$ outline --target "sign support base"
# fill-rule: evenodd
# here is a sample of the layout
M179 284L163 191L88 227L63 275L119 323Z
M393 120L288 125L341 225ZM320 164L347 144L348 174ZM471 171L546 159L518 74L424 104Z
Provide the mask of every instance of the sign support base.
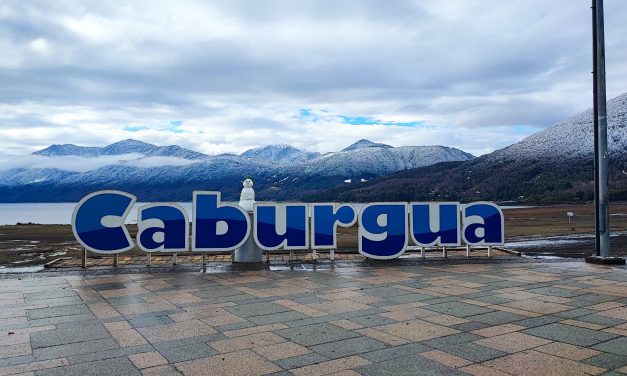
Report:
M618 257L607 257L595 256L591 256L585 258L586 263L604 265L626 265L626 261L624 258Z

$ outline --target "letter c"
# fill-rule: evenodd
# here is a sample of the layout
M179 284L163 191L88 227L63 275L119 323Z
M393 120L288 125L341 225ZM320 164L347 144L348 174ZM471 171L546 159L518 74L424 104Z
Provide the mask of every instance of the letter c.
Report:
M122 191L105 190L92 193L80 200L74 210L72 218L72 230L78 242L88 250L97 253L113 254L123 252L131 249L135 246L124 223L127 216L136 200L136 196Z

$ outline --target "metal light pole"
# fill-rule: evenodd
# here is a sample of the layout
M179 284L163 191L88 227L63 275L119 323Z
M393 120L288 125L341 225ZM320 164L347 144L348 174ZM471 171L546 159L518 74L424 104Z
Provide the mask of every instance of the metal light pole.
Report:
M616 264L625 264L625 259L610 257L609 199L608 180L607 122L606 105L605 47L604 40L604 21L603 0L593 0L593 38L594 66L595 126L595 173L598 186L598 192L595 188L596 239L598 239L597 256L586 258L588 262Z
M596 62L597 66L596 73L596 80L595 84L597 93L598 129L597 136L598 150L595 155L598 165L598 180L599 190L597 199L599 203L599 212L598 217L599 227L597 230L600 243L600 257L605 258L610 256L609 207L608 178L607 126L606 109L606 87L605 64L604 25L604 21L603 0L596 0L595 8L596 20L595 24L596 28Z
M598 173L599 169L597 154L598 154L598 127L597 84L597 24L596 19L597 17L595 4L596 0L592 0L592 22L593 40L592 38L593 50L593 120L594 144L594 195L595 217L595 255L600 257L600 248L599 217L600 209L598 197L599 197L599 177Z

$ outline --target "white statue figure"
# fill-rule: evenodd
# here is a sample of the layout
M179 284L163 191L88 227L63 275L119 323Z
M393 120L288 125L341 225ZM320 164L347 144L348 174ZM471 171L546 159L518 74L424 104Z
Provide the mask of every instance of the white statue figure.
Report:
M243 209L249 212L253 212L253 206L255 202L255 193L253 188L253 182L250 178L246 178L243 182L243 188L241 192L239 204Z

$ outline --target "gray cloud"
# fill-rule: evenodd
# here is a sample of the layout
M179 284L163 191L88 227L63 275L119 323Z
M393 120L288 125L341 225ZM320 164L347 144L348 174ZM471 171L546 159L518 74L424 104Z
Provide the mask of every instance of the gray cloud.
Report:
M100 145L131 137L159 144L176 143L205 153L236 152L263 144L286 142L315 151L337 150L362 137L397 145L438 143L455 146L478 155L499 148L587 108L591 103L590 2L569 0L509 2L448 0L435 2L411 1L228 1L211 3L191 0L175 2L138 0L126 2L32 1L7 0L0 3L0 47L4 53L0 68L0 162L51 144L71 142L86 145ZM627 90L627 1L605 0L606 20L608 91L610 98ZM314 123L294 117L301 108L329 111L332 115L358 116L424 122L433 127L410 129L398 127L343 124L337 117ZM170 132L160 125L182 119L181 133ZM510 127L523 125L528 132L512 132Z

